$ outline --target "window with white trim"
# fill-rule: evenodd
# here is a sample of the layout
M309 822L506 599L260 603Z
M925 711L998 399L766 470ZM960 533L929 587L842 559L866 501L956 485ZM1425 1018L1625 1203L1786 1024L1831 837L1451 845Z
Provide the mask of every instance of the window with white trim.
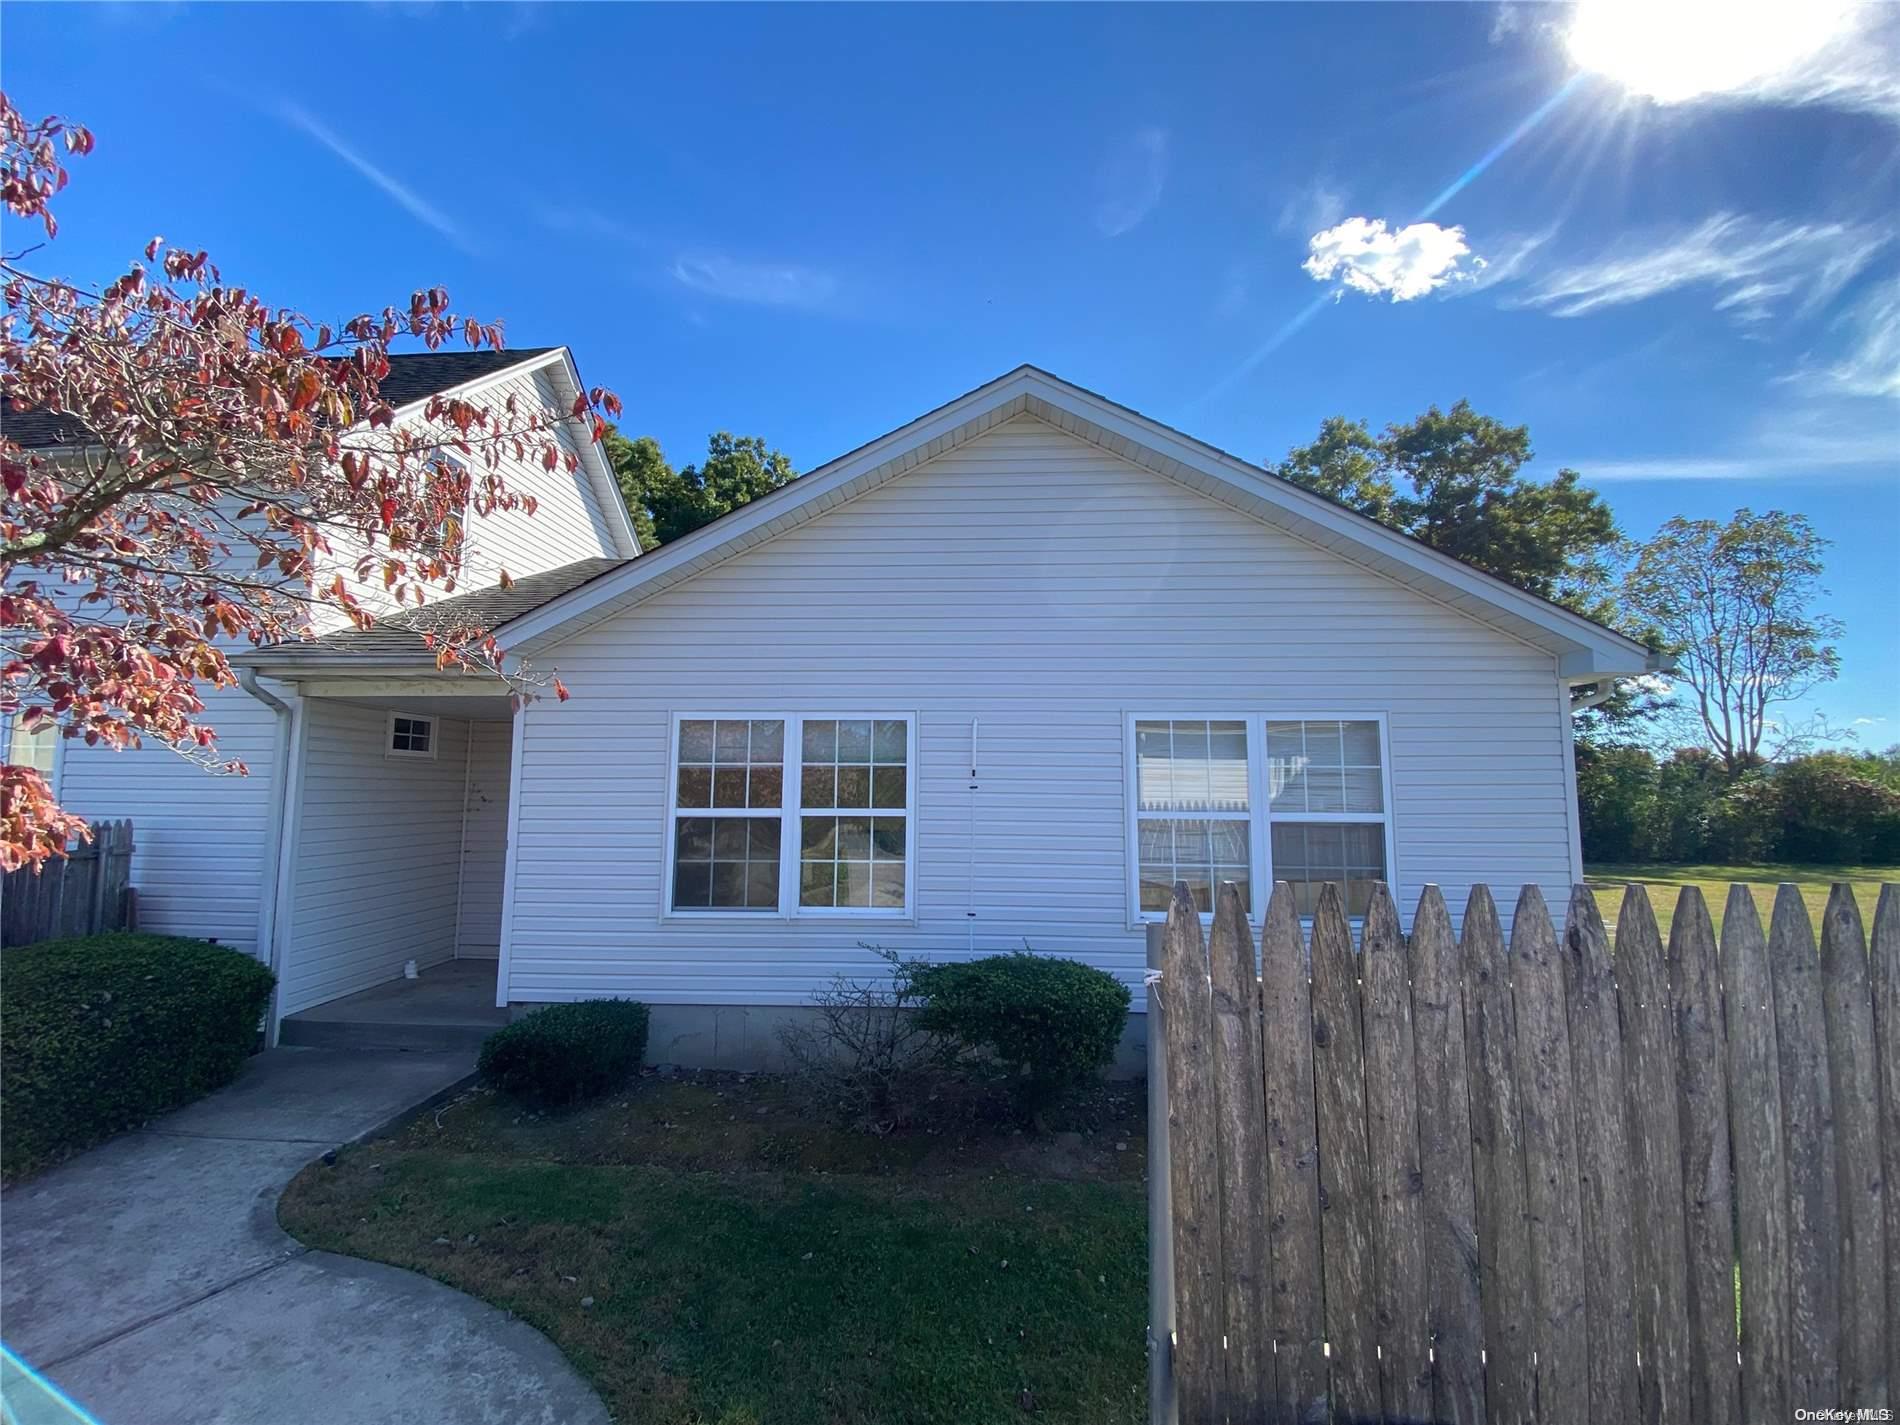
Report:
M1375 720L1266 721L1266 761L1272 879L1291 883L1301 917L1312 916L1323 883L1338 883L1348 916L1363 917L1368 910L1373 882L1388 880L1386 853L1388 815L1384 792L1384 763L1380 722Z
M677 729L672 904L675 911L778 911L780 902L785 723L781 719L681 719Z
M389 718L386 754L390 756L432 758L436 755L434 739L435 721L433 717L392 713Z
M1303 719L1257 716L1218 718L1139 717L1131 719L1131 871L1134 912L1142 920L1164 917L1175 882L1184 882L1200 911L1211 913L1215 888L1223 881L1235 882L1250 913L1258 911L1253 885L1290 882L1300 916L1311 917L1323 884L1336 882L1349 916L1364 917L1375 881L1389 881L1391 828L1382 719L1361 717Z
M1138 720L1135 725L1138 864L1140 910L1165 913L1175 881L1185 881L1197 906L1205 913L1212 910L1214 888L1222 881L1234 880L1251 910L1251 807L1247 726L1243 720Z
M915 736L910 716L866 715L851 717L681 717L675 720L667 876L668 914L905 915L910 908Z
M5 761L12 765L32 768L50 783L56 763L58 738L57 725L49 718L38 719L30 729L20 714L15 714L10 721Z

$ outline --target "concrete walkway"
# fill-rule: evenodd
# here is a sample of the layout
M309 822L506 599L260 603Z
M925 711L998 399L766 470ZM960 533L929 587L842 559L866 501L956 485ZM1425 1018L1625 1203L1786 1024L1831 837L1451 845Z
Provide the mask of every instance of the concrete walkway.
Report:
M354 1139L463 1079L472 1069L472 1055L284 1048L255 1057L238 1083L139 1132L115 1140L0 1196L0 1336L106 1425L331 1425L340 1420L366 1425L606 1425L601 1401L545 1337L503 1312L414 1273L304 1248L276 1225L276 1199L297 1170L324 1150Z

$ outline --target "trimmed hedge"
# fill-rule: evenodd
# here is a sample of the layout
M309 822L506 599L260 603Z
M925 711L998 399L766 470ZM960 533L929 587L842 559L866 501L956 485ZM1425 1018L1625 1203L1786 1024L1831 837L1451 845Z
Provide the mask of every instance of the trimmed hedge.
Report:
M917 972L916 987L928 1000L917 1016L920 1026L971 1051L986 1052L1018 1072L1018 1090L1030 1111L1039 1111L1064 1092L1100 1073L1111 1063L1124 1030L1131 999L1129 989L1108 973L1071 959L1042 956L1026 950L966 962L933 964Z
M267 967L242 952L198 940L137 933L119 933L42 942L0 953L0 1174L13 1179L194 1100L232 1081L255 1048L275 978Z
M477 1065L484 1077L504 1092L543 1106L556 1107L577 1103L620 1086L640 1067L646 1050L649 1010L642 1002L616 999L599 999L554 1005L532 1012L485 1039Z

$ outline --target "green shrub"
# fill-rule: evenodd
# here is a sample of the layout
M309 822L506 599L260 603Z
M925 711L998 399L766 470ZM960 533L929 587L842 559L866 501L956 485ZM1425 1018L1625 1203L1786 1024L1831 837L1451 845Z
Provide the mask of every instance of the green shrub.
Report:
M579 1102L620 1086L639 1068L646 1050L649 1013L647 1005L630 1000L599 999L547 1006L490 1035L481 1048L478 1065L482 1074L501 1091L543 1106L563 1106Z
M1096 1076L1111 1063L1127 1021L1130 991L1110 974L1073 960L1038 955L1028 950L965 962L931 965L917 973L915 986L927 999L918 1016L919 1026L970 1051L988 1054L1017 1073L1017 1090L1030 1112L1039 1113L1063 1093Z
M197 940L129 932L44 942L10 949L0 956L0 1125L6 1177L18 1177L231 1082L255 1046L274 980L269 969L245 953Z

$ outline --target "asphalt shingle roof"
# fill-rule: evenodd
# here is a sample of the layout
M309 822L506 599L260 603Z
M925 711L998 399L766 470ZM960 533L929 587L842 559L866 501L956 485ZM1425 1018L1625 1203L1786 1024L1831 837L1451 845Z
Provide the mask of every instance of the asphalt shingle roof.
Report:
M508 587L492 586L438 600L382 618L368 630L345 629L304 644L288 645L247 656L244 661L269 661L273 655L288 655L299 662L413 655L420 659L432 656L423 636L428 630L461 627L499 628L627 562L617 557L597 557L518 578Z
M380 386L381 397L393 407L401 407L553 351L555 347L494 350L450 351L391 354L390 370ZM72 416L36 410L16 411L0 402L0 433L23 448L38 449L85 442L84 430Z

